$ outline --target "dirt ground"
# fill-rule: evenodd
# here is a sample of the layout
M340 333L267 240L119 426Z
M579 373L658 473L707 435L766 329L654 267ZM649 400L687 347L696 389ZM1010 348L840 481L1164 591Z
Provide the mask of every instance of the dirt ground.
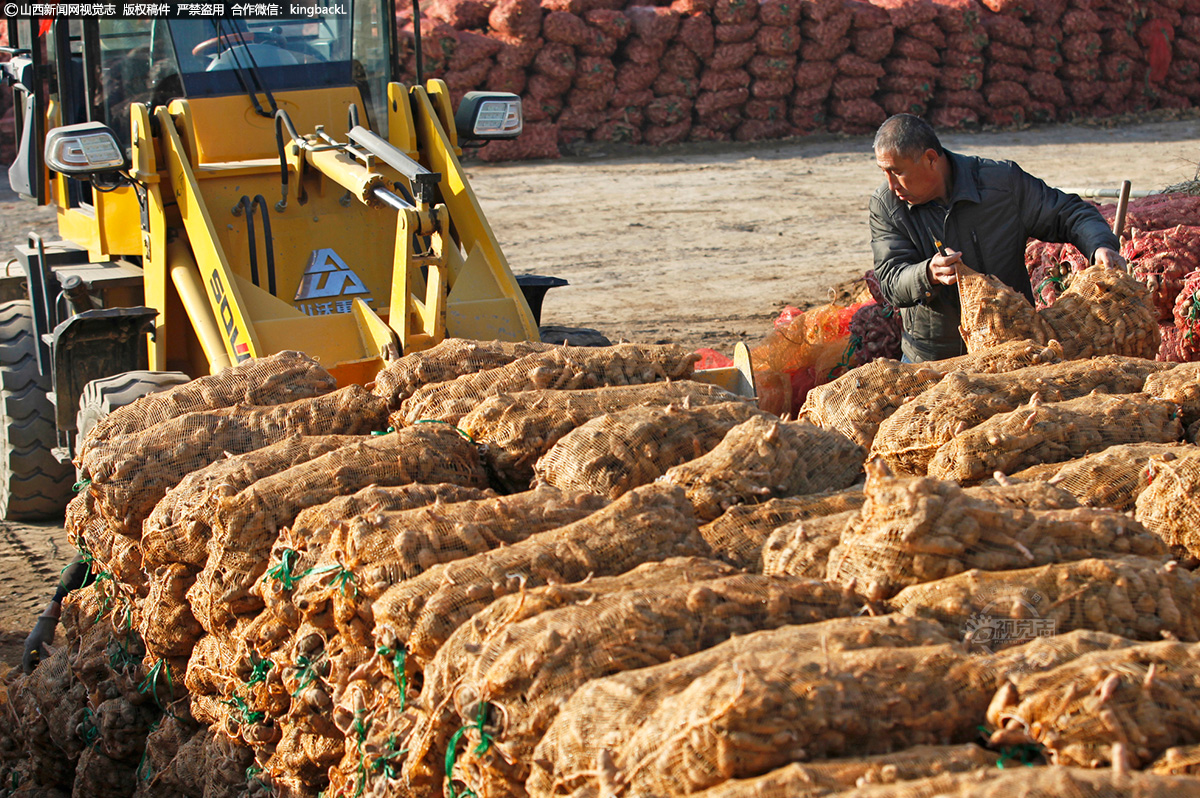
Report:
M825 137L745 145L685 145L654 151L593 150L559 161L468 166L472 184L515 272L563 276L571 285L550 292L544 306L542 324L594 327L615 339L707 346L728 352L737 339L757 344L780 309L789 304L805 308L826 302L832 285L860 276L871 264L866 218L868 197L880 180L868 137ZM1195 178L1200 160L1200 118L1194 116L1111 127L1063 126L945 136L944 143L954 151L1015 160L1032 173L1065 190L1114 189L1126 178L1136 190L1154 190ZM72 553L59 522L36 526L0 523L0 662L17 665L24 634L51 592L55 577ZM0 193L0 245L7 251L32 229L48 236L54 234L53 213L30 206L8 192Z

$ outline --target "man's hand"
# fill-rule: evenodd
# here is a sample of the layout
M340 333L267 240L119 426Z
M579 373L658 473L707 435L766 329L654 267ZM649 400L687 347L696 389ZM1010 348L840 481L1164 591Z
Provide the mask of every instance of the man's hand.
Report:
M1126 260L1115 250L1105 247L1101 247L1096 250L1093 257L1094 264L1110 268L1126 268Z
M927 271L930 282L935 284L950 285L956 284L957 280L956 266L961 263L961 252L945 248L945 255L940 252L931 259Z
M58 623L58 617L44 615L39 617L33 629L25 640L24 651L22 659L22 669L26 674L31 673L45 653L46 646L53 641Z

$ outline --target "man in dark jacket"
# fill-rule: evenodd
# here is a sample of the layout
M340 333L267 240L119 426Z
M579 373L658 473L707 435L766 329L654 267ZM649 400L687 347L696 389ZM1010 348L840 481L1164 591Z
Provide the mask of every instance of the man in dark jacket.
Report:
M903 323L902 351L905 361L914 362L947 358L966 353L959 331L960 307L956 284L956 264L995 276L1033 302L1033 292L1024 259L1027 238L1072 243L1095 264L1123 266L1118 240L1099 211L1076 196L1065 194L1023 171L1016 163L960 155L944 149L931 127L915 115L899 114L883 122L873 143L877 162L888 182L875 191L870 202L870 225L875 268L885 298L900 309Z

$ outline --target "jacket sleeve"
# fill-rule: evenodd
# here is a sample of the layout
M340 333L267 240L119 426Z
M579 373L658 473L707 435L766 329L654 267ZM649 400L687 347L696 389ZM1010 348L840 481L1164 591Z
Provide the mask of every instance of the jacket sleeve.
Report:
M1043 241L1074 244L1089 260L1094 260L1095 250L1106 247L1119 251L1120 243L1107 222L1096 208L1075 195L1065 193L1049 186L1043 181L1026 173L1013 163L1014 178L1017 182L1023 220L1029 235Z
M880 282L881 290L888 302L897 307L913 307L930 296L932 289L928 276L928 265L931 258L923 258L915 242L896 222L879 195L875 193L870 200L870 229L875 273Z

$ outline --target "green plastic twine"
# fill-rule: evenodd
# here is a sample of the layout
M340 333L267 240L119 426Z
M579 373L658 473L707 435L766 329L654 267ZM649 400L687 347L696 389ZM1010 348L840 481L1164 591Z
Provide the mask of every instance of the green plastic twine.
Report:
M243 725L251 725L260 721L265 718L265 713L261 711L251 711L245 700L236 694L233 698L220 700L222 703L232 707L238 712L239 716L238 720Z
M76 482L72 487L73 492L78 493L91 484L93 484L91 480L86 478Z
M365 789L366 781L366 755L363 751L363 747L367 734L367 725L362 721L367 709L356 710L353 728L356 735L356 748L359 755L359 762L357 767L358 785L354 794L353 798L360 798Z
M445 770L447 787L451 798L478 798L473 790L468 789L460 793L455 788L452 776L457 757L457 747L462 738L470 729L475 728L480 736L480 741L473 750L474 754L478 756L486 751L492 743L492 737L484 728L488 706L487 702L480 702L478 708L475 724L467 724L457 730L451 738L447 751L445 761Z
M437 423L447 425L459 433L464 439L473 444L477 443L468 433L450 422L439 419L421 419L414 422L414 424Z
M162 704L158 695L157 685L160 674L165 675L169 694L173 695L173 682L168 663L164 658L160 658L148 672L138 687L138 692L142 694L149 693L160 710L169 712Z
M282 551L280 562L265 573L268 578L273 578L280 582L284 590L291 591L305 574L293 575L292 571L298 551L288 548Z
M852 336L849 340L848 344L843 353L841 361L832 368L827 376L827 380L833 380L837 376L836 372L843 367L849 368L852 360L854 356L863 343L863 339L859 336Z
M405 667L406 651L405 646L401 645L394 650L386 646L380 646L376 653L386 659L390 657L393 668L393 677L400 694L400 710L404 711L406 703L407 679Z
M409 748L396 748L396 735L393 731L389 736L388 742L389 752L378 757L373 761L371 766L373 771L382 771L386 779L397 779L400 774L400 769L393 761L407 755Z
M1038 744L1023 744L1005 747L1000 750L996 765L1000 769L1006 769L1006 762L1012 761L1027 767L1034 767L1035 760L1041 758L1043 747ZM988 729L981 725L976 728L984 737L990 736Z
M318 568L314 566L301 573L298 578L303 578L310 575L322 575L328 573L334 574L331 580L331 585L339 587L342 595L346 595L346 587L348 583L354 590L353 596L357 598L356 576L351 570L338 563L332 563Z
M150 746L146 746L143 751L143 754L135 771L136 777L144 781L149 781L153 774L153 768L150 764L147 757ZM160 720L157 720L149 726L147 734L153 733L158 728ZM144 766L147 772L143 774Z
M274 664L270 659L263 658L254 663L250 676L244 684L248 687L261 683L265 683L267 677L267 673Z
M294 698L315 682L318 676L316 670L321 660L321 655L313 659L309 659L306 655L300 655L296 661L298 681L298 685L291 695Z
M81 723L82 729L81 735L84 743L90 748L94 748L99 739L99 731L94 721L95 715L90 708L85 708L83 720Z

